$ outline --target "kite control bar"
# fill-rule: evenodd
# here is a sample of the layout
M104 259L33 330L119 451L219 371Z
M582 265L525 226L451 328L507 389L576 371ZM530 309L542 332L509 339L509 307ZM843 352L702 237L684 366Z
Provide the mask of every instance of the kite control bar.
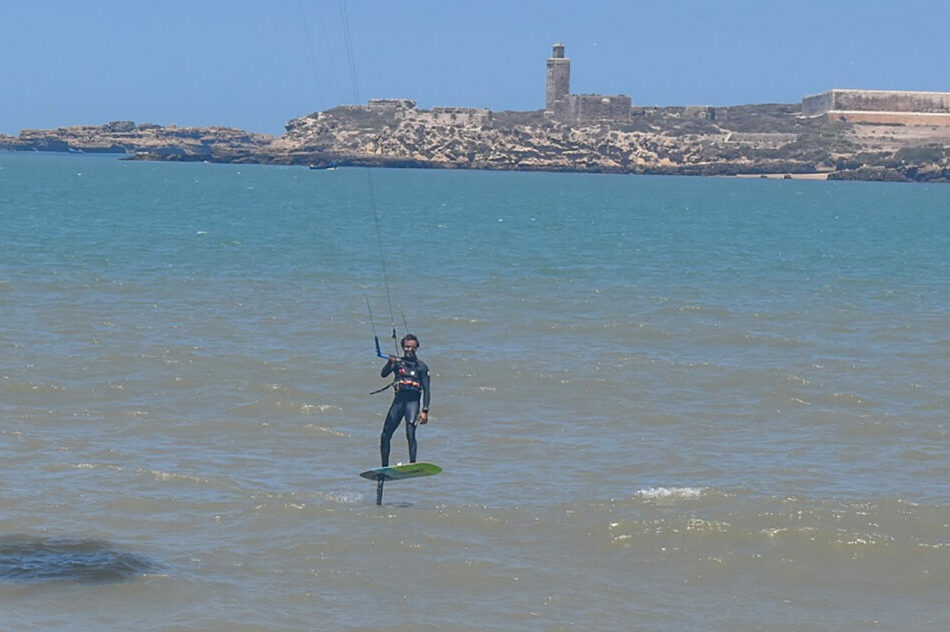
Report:
M380 344L378 336L374 336L376 352L377 356L384 359L389 359L389 356L385 355L381 352Z

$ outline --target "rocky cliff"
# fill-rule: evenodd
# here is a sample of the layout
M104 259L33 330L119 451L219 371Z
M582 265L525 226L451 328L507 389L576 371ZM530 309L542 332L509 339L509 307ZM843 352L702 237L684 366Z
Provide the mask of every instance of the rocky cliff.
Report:
M719 174L832 171L835 151L848 151L848 142L821 134L821 128L790 114L789 106L762 106L757 109L736 110L722 109L716 121L689 115L684 108L651 108L622 123L605 123L574 126L545 119L542 112L495 114L489 122L480 125L431 123L422 118L401 118L355 111L351 108L339 108L292 120L287 126L287 133L274 145L283 147L291 161L329 160L346 163L487 169L682 174Z
M950 181L950 132L947 128L852 124L801 117L800 105L773 104L716 108L640 108L626 121L578 126L547 120L541 111L496 113L482 125L432 123L424 117L346 106L292 120L285 135L271 147L284 149L273 157L292 162L329 162L365 165L654 174L713 175L819 174L823 177L845 179Z
M205 160L221 162L259 162L256 153L276 140L274 136L251 133L229 127L193 127L161 126L149 123L138 124L128 121L118 121L99 126L72 126L49 130L22 130L18 137L0 136L0 148L14 150L108 153L121 153L161 160Z
M715 108L637 108L627 121L567 125L544 118L543 112L498 112L476 120L464 116L435 119L424 111L362 106L343 106L291 120L281 138L228 128L184 128L117 122L101 126L81 126L47 130L25 130L17 137L0 137L0 148L20 150L124 152L137 160L197 160L275 164L350 165L657 174L719 175L813 174L838 179L950 182L950 128L855 124L802 117L799 104Z

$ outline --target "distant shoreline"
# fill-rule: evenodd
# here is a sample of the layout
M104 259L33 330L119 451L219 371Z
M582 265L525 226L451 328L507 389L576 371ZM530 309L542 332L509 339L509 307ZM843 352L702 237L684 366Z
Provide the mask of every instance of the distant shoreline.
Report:
M847 180L950 183L950 127L855 123L802 116L799 104L767 104L716 108L715 113L672 107L641 108L627 121L571 124L548 119L543 111L515 112L427 112L394 108L387 102L382 105L342 106L289 121L282 137L223 127L183 127L119 121L97 126L76 126L45 130L23 130L17 137L0 135L0 150L125 154L132 160L294 165L322 168L344 166L665 175L722 176L749 178L811 180Z
M798 173L794 174L784 173L756 174L738 174L732 177L747 179L781 179L804 180L816 180L825 181L829 179L829 172L822 172L820 173Z

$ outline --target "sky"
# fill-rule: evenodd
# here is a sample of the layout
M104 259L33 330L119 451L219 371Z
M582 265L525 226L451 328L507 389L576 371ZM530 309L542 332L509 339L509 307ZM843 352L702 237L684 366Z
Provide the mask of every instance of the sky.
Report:
M224 125L279 136L289 120L317 111L376 98L410 98L426 109L436 106L483 107L495 110L536 110L544 107L545 62L555 42L562 42L571 61L571 93L626 94L638 105L727 105L800 102L801 97L835 88L950 91L950 50L944 33L950 21L950 2L943 0L715 0L256 0L0 0L0 133L122 120L184 126Z

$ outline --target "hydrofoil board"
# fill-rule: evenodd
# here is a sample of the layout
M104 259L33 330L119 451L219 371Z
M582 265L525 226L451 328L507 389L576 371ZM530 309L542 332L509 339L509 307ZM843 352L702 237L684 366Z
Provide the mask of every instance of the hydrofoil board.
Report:
M372 469L358 474L364 478L377 481L382 481L399 480L434 475L442 471L442 467L429 463L420 462Z

